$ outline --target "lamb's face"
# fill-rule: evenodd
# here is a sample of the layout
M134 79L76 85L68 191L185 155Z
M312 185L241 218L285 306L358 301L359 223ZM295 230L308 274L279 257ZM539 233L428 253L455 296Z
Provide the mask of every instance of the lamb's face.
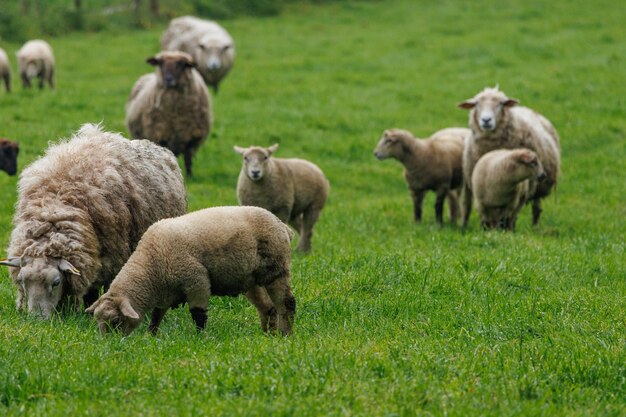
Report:
M473 98L464 102L459 104L459 107L466 109L472 109L470 116L470 125L475 126L483 132L490 132L495 131L508 108L516 105L519 101L509 98L496 88L487 88Z
M205 38L196 46L197 50L195 54L197 58L198 62L204 63L204 65L209 72L219 72L223 67L228 53L232 51L233 46L230 42L217 38Z
M191 75L192 70L195 66L194 62L191 56L182 52L172 52L166 51L158 54L153 57L147 59L147 63L157 67L157 74L160 84L166 88L177 88L182 85L186 84Z
M389 130L385 130L374 151L374 156L380 160L386 159L390 157L397 157L398 153L401 152L401 148L400 137L404 134L409 133L398 129L391 129Z
M515 168L520 180L530 179L534 179L541 181L546 178L546 174L544 168L535 152L527 149L515 151L514 156L516 164Z
M17 172L17 157L19 152L19 148L16 143L8 142L0 142L0 169L5 171L10 175L15 175Z
M249 179L255 182L260 180L269 174L270 170L270 159L272 154L278 147L278 145L273 145L268 148L254 147L246 148L242 148L235 146L234 150L243 156L243 163L242 170L245 172Z
M104 334L109 332L120 331L125 335L130 334L141 322L140 317L132 307L128 299L121 296L113 296L107 293L97 300L93 305L86 309L86 312L93 313L101 333Z

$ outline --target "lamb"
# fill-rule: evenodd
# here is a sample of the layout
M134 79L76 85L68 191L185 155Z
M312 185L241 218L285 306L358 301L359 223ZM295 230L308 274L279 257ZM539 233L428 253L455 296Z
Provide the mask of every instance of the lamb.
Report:
M112 283L108 291L86 311L94 315L102 334L117 328L127 335L138 327L145 313L152 311L149 329L155 335L167 310L186 301L198 330L204 329L207 321L207 309L210 295L235 296L243 293L257 309L263 332L279 330L283 335L290 335L295 314L296 302L290 288L290 242L293 232L275 216L265 209L254 207L214 207L193 212L177 218L162 220L151 226L145 233L134 252Z
M163 52L147 59L147 63L156 67L155 73L144 75L137 81L132 90L126 106L126 125L132 137L136 139L147 138L158 144L168 148L177 156L182 153L184 157L185 168L188 176L192 176L192 159L197 150L205 141L211 127L211 108L209 94L200 76L195 69L196 65L191 57L183 52Z
M175 158L171 152L148 141L129 141L117 134L105 132L97 125L85 124L71 139L49 147L45 155L23 170L18 185L18 200L13 221L14 226L8 250L9 259L3 260L0 264L8 266L17 290L17 309L28 307L28 311L49 318L56 307L77 305L81 299L87 306L96 301L100 286L106 288L131 254L145 230L153 223L163 218L181 215L186 212L186 194L180 169Z
M6 91L9 92L11 91L11 68L8 56L4 50L0 47L0 76L4 81Z
M447 128L436 132L427 139L416 139L411 132L401 129L389 129L385 131L374 151L374 155L380 160L393 158L401 162L405 168L404 173L413 202L414 208L414 222L420 222L422 218L422 203L426 192L430 190L435 191L436 195L435 210L436 220L441 226L443 222L443 212L444 198L448 198L450 217L451 224L456 224L459 214L458 193L462 185L462 157L465 138L470 135L470 130L466 128Z
M19 143L11 141L6 139L0 138L0 169L6 171L11 177L17 173L17 158L19 151Z
M556 187L558 177L560 173L560 138L550 121L540 114L526 107L518 106L519 101L510 98L496 88L486 88L473 98L459 104L461 108L470 109L469 122L472 133L466 144L463 157L463 173L466 180L463 192L463 227L466 228L470 216L473 192L471 182L474 167L481 156L492 150L505 149L528 148L536 153L546 173L545 179L536 185L530 185L536 191L528 198L532 201L533 225L538 225L541 213L541 200L549 195L552 189Z
M54 89L55 85L54 77L55 75L55 61L52 49L46 41L40 40L32 40L25 43L20 50L16 53L18 61L23 88L30 88L32 79L39 77L39 88L43 90L45 81L48 82L50 89Z
M198 66L198 70L207 84L213 87L215 93L217 93L219 84L232 68L235 56L235 45L233 40L226 30L215 22L201 19L191 16L183 16L172 20L169 26L163 34L161 40L161 50L166 51L181 51L190 54Z
M309 161L293 158L289 159L273 158L273 154L278 148L278 143L267 148L257 147L242 148L235 145L234 150L243 156L243 163L237 183L237 196L240 204L262 207L270 211L284 222L289 224L301 235L296 250L305 253L310 253L314 226L317 221L326 202L330 186L327 179L319 167Z
M514 230L517 217L519 212L530 196L534 194L537 183L529 180L534 179L541 181L546 175L542 165L535 152L528 149L501 149L488 152L479 159L473 171L471 181L476 203L476 207L481 219L481 225L485 228L492 228L499 227L509 230Z

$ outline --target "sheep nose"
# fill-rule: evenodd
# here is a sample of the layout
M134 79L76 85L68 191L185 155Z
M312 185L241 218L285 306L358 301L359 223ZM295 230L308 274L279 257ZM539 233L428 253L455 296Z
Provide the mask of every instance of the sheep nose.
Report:
M492 119L490 118L492 117L482 117L481 120L484 124L488 125L490 124Z
M258 178L260 174L260 170L254 170L252 171L251 172L251 173L254 178Z
M543 172L539 174L537 178L539 182L540 181L544 181L547 177L546 173L544 172Z
M176 85L176 80L173 75L168 74L168 75L165 76L165 82L166 86L171 87L172 87Z

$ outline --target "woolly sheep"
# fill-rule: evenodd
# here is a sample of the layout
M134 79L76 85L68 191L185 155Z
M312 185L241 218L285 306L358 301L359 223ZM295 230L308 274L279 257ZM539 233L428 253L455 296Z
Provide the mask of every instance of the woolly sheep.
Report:
M39 77L39 88L44 89L44 81L48 82L50 88L54 90L55 61L52 49L46 41L40 40L32 40L25 43L20 50L16 53L23 87L30 88L32 79Z
M161 49L172 51L179 50L191 55L198 66L198 70L207 84L213 87L215 93L217 93L219 84L233 66L235 55L235 45L233 40L226 30L215 22L201 19L191 16L183 16L172 20L161 38Z
M553 125L544 117L531 109L517 105L518 101L508 97L496 87L486 88L473 98L459 104L461 108L470 109L469 122L472 133L466 144L463 157L463 169L466 180L463 192L463 227L466 227L470 216L472 201L471 177L474 167L481 156L492 150L501 149L527 148L535 152L541 162L546 174L546 179L531 187L536 191L529 197L532 201L533 226L539 222L541 211L541 200L547 196L556 185L560 170L560 139Z
M380 160L394 158L401 162L405 168L404 174L411 194L414 206L414 220L420 223L422 216L422 204L425 194L429 189L436 192L435 212L437 222L443 225L443 212L444 198L448 198L450 217L451 223L456 224L459 213L458 193L462 185L462 157L465 138L470 135L470 130L466 128L447 128L436 132L427 139L416 139L411 132L401 129L391 129L385 130L374 151L374 155Z
M499 227L510 230L514 230L517 217L521 209L528 199L535 191L536 182L530 182L531 179L541 180L546 174L536 154L528 149L517 149L513 150L502 149L488 152L479 159L473 171L471 182L476 203L476 207L481 219L481 225L485 228L492 228Z
M319 167L309 161L293 158L289 159L273 158L273 154L278 148L278 143L267 148L257 147L242 148L235 145L234 150L243 156L243 163L237 183L237 196L240 204L262 207L270 211L284 222L289 224L301 235L296 250L306 253L310 252L314 226L318 219L327 199L330 187L327 179Z
M17 173L17 158L19 151L19 147L18 143L1 138L0 139L0 169L5 171L8 174L12 176Z
M0 76L4 81L6 91L9 92L11 91L11 69L10 62L6 53L1 47L0 49Z
M236 296L243 293L257 309L263 331L279 330L285 335L290 334L297 304L290 288L290 239L294 232L268 211L257 207L214 207L190 213L180 217L158 221L146 231L135 251L114 280L109 290L86 311L94 314L101 333L117 328L127 335L138 327L144 314L152 310L150 332L156 333L162 319L169 308L187 302L193 319L199 330L205 328L209 295Z
M9 258L0 263L11 267L10 272L17 289L17 309L24 308L27 301L28 311L48 318L57 306L77 304L81 298L87 306L96 301L101 285L106 288L131 254L144 231L153 223L163 218L180 215L186 212L186 194L180 169L172 153L147 141L130 141L117 134L105 132L97 125L85 124L71 139L49 147L45 155L30 165L22 172L18 185L18 200L13 221L14 226L8 251Z
M148 59L147 63L156 67L155 73L144 75L137 81L132 90L126 106L126 126L134 139L146 138L169 149L177 156L183 154L187 175L192 176L192 158L209 133L211 122L211 110L209 94L200 76L195 69L195 65L191 56L183 52L162 52Z

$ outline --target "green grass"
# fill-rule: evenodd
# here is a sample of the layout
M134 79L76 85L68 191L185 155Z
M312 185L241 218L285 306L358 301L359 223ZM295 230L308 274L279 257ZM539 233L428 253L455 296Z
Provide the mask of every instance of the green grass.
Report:
M626 222L625 174L626 94L626 11L618 1L569 1L487 2L389 0L291 5L280 17L234 19L225 24L237 42L238 62L213 101L215 122L210 138L195 159L196 177L187 181L191 209L236 203L235 186L241 161L231 146L282 144L277 156L310 158L324 170L331 182L331 197L316 229L311 256L293 255L293 285L298 304L294 335L289 338L263 336L254 309L242 298L212 298L207 331L197 335L186 307L169 312L158 337L148 335L145 324L129 337L99 335L91 318L77 311L45 323L14 311L15 290L4 269L0 273L0 415L59 416L78 415L353 416L466 415L619 416L626 414ZM435 225L432 194L426 200L423 224L411 224L411 203L398 162L374 160L372 150L385 127L404 127L423 137L442 127L467 125L467 114L455 104L496 83L508 94L551 118L562 138L563 172L556 197L547 198L540 227L530 228L529 208L524 209L515 234L480 231L475 213L467 232ZM143 61L158 48L159 28L149 31L73 35L50 39L58 60L58 90L0 93L0 135L21 141L20 167L34 160L50 142L71 135L83 122L102 122L107 129L124 132L124 103L136 77L151 70ZM0 174L0 248L8 247L15 196L16 178ZM12 57L19 44L2 44Z

